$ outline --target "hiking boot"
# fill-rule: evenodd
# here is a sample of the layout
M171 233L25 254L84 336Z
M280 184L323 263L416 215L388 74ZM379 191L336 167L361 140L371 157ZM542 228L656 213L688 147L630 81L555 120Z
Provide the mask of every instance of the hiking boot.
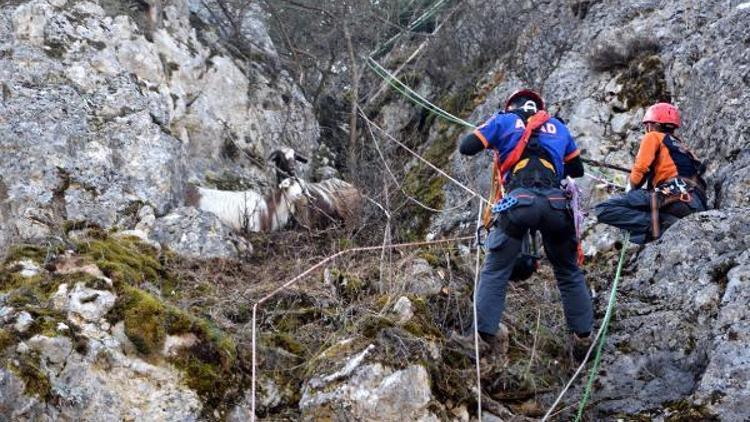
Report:
M588 351L591 347L593 343L593 338L590 333L584 337L579 337L577 334L573 333L571 335L571 356L573 360L576 364L581 364L585 358Z
M505 356L507 354L508 344L508 330L502 324L496 335L491 335L479 332L478 344L479 354L480 358ZM471 332L466 335L461 335L453 331L450 337L448 343L457 346L458 351L467 356L473 360L475 357L475 348L474 333Z

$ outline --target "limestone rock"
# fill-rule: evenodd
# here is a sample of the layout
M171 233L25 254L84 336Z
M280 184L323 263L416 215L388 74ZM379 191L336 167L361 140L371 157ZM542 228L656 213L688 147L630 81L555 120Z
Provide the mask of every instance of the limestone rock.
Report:
M114 306L116 298L112 292L105 290L98 290L86 287L83 282L78 282L70 291L66 284L61 285L52 300L58 310L67 312L69 321L70 320L78 325L88 322L94 322L98 321Z
M311 106L288 75L254 61L246 72L211 34L209 25L191 25L191 11L210 2L170 1L164 8L164 28L153 33L151 42L142 35L138 14L113 2L76 2L32 0L0 6L0 93L0 150L4 151L0 166L0 250L4 250L11 241L43 239L65 220L86 221L105 227L134 228L147 232L156 216L132 214L135 207L146 203L154 215L164 215L183 200L183 180L193 176L198 180L231 178L262 187L270 180L263 159L283 142L310 157L316 146L320 131ZM261 10L255 4L245 10L243 30L264 51L267 61L277 60Z
M402 295L396 302L393 306L393 310L396 314L398 318L398 323L403 323L409 321L414 315L413 306L410 300L406 297Z
M72 342L69 338L61 336L59 337L49 337L41 335L35 335L27 341L27 343L31 350L38 352L47 362L55 366L59 366L64 363L72 352L73 348Z
M169 214L155 221L152 233L152 239L182 255L207 258L216 257L233 258L238 256L240 252L250 251L251 246L237 235L233 234L232 229L222 224L220 220L213 214L190 207L183 207L174 210Z
M26 311L22 311L16 315L16 320L14 325L14 329L20 333L24 333L28 330L31 325L33 321L33 317Z
M304 420L314 420L327 412L331 412L330 406L335 405L337 409L345 409L348 417L357 420L375 419L385 421L414 420L437 420L434 414L427 410L427 406L432 398L429 375L423 366L413 365L402 370L396 371L376 363L358 367L346 381L333 388L329 387L324 391L314 391L306 387L300 402Z
M24 259L12 264L11 266L16 265L20 265L22 268L20 275L26 278L30 278L35 276L39 274L42 270L39 265L35 262L29 259Z
M397 283L405 288L406 291L415 294L428 296L440 293L443 286L443 282L438 274L426 260L422 258L412 258L401 263L402 270L397 279Z
M610 339L603 364L608 370L599 379L601 386L593 395L600 416L621 412L633 414L679 401L698 407L705 406L709 412L733 420L742 420L750 417L750 413L744 404L750 394L748 372L742 370L750 360L750 352L742 345L750 327L744 321L748 319L747 300L748 266L750 262L750 216L743 208L697 214L682 220L665 232L662 239L647 246L640 255L635 275L624 277L618 307L619 317L612 323Z

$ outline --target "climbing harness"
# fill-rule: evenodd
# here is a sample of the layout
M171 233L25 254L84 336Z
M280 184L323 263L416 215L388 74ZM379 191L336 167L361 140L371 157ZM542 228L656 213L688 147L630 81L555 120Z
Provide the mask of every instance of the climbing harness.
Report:
M505 188L503 184L503 173L516 164L521 156L523 148L528 141L528 136L524 141L520 151L516 156L515 149L509 156L513 161L506 159L508 165L503 172L504 163L500 162L499 154L495 150L491 194L491 202L459 182L421 157L375 124L359 109L360 114L365 120L386 135L388 139L396 143L465 190L480 198L479 213L477 217L477 229L474 237L477 247L474 287L474 299L473 303L477 394L477 411L479 420L482 420L482 397L477 326L476 297L478 289L481 237L482 229L488 229L493 219L492 212L497 205L499 211L506 206L505 212L514 205L510 199L504 206L497 202L505 197ZM429 101L402 82L374 59L375 53L365 59L368 67L377 75L383 79L395 90L418 106L445 120L474 130L476 126L442 109ZM617 288L625 253L624 245L622 252L604 321L582 363L543 420L547 419L585 366L598 340L600 340L596 358L597 368L606 335L606 331L616 299ZM580 203L580 190L573 184L570 188L576 190L569 193L576 226L576 235L580 239L583 216ZM525 126L529 133L543 124L550 118L545 114L536 113ZM487 202L495 205L485 208L484 218L482 218L482 202ZM255 382L253 382L253 411L255 403ZM536 251L536 238L532 237L532 248ZM597 371L592 371L589 384L593 383L593 377ZM253 312L253 330L255 330L255 306ZM255 354L253 354L253 370L255 370ZM255 339L253 335L253 352L255 352ZM579 260L582 255L579 242ZM585 407L585 401L581 401L581 408ZM627 235L623 244L627 244ZM255 372L253 372L253 381L255 381ZM389 45L394 40L388 40ZM606 184L613 185L610 181Z
M655 191L659 192L666 197L678 196L680 200L687 202L690 200L689 185L681 178L675 178L671 180L656 187Z

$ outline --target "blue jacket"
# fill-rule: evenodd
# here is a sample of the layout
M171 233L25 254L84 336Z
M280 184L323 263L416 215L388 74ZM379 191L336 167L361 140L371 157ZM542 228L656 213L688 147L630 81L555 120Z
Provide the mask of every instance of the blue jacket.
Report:
M498 112L491 117L488 121L476 129L474 133L487 148L492 148L499 152L502 163L520 140L525 128L524 122L517 114ZM580 151L566 126L556 118L552 117L549 121L531 135L537 137L539 143L548 153L553 162L559 179L563 178L565 164L580 155Z

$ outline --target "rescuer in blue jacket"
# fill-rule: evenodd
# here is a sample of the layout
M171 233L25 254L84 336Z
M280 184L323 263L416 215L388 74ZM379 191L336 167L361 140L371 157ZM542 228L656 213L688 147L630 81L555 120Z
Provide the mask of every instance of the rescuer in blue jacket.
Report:
M503 111L496 113L485 123L461 141L459 151L465 155L474 155L486 149L492 149L496 156L494 173L498 184L504 187L506 195L494 209L496 213L486 244L486 259L481 272L477 296L478 331L483 343L483 350L498 351L504 339L497 336L504 307L507 284L522 246L522 240L530 230L538 230L542 236L546 255L553 267L562 299L567 325L572 333L573 358L580 361L590 346L593 318L591 297L578 264L578 243L571 211L566 197L560 186L565 176L582 177L584 172L579 150L567 128L561 121L546 114L543 98L532 90L519 90L509 97ZM473 346L472 336L456 336L459 342Z

